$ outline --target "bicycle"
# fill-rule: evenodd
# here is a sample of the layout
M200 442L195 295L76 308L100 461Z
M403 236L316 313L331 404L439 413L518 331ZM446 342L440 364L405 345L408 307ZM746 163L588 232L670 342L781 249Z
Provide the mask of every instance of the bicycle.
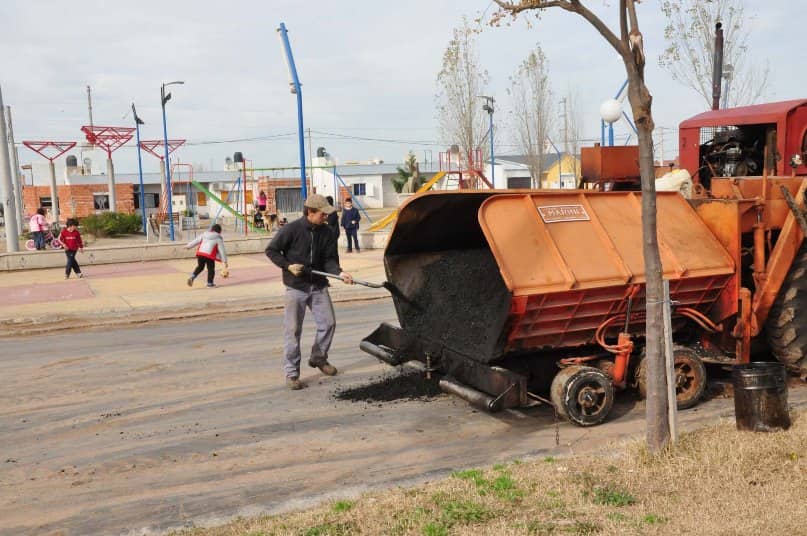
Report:
M51 230L47 230L45 236L45 240L46 250L48 247L56 250L60 250L64 248L64 244L55 236ZM35 240L33 238L26 241L25 245L26 249L30 251L34 251L38 248L36 248Z

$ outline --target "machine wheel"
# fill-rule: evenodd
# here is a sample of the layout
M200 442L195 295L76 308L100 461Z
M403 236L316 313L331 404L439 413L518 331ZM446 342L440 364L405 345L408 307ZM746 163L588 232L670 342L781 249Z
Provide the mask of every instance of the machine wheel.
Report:
M681 410L690 408L696 405L704 394L707 384L707 375L704 363L696 352L686 347L674 345L674 362L677 408ZM646 359L643 353L635 372L635 383L640 395L644 399L647 395L646 368Z
M768 342L772 353L778 361L807 372L807 327L804 323L804 316L807 312L807 264L807 242L805 242L797 254L772 306L765 325Z
M596 368L583 366L570 366L559 371L552 381L550 393L552 402L559 414L574 424L581 426L592 426L603 422L611 411L614 401L614 389L611 379L604 373Z

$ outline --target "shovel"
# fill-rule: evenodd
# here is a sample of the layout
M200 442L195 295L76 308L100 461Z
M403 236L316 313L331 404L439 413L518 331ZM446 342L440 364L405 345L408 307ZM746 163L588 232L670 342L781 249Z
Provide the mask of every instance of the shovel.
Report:
M364 281L356 279L352 279L354 283L371 288L385 288L389 289L390 284L388 282L380 283L382 284ZM315 270L311 270L312 274L340 280L343 279L338 275L329 273Z
M404 295L396 286L386 280L382 283L375 283L359 280L354 278L353 283L372 288L386 288L390 293L406 302L418 310L422 310L422 308L416 303ZM311 270L311 274L322 276L329 278L341 280L342 278L337 275L325 272L315 270Z

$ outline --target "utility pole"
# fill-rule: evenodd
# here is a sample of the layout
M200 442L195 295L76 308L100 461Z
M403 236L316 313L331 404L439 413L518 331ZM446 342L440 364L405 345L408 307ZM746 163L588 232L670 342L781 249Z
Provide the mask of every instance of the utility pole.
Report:
M0 184L2 192L2 201L4 209L4 216L6 236L6 244L7 252L15 252L19 251L19 232L16 215L17 211L13 187L8 145L7 143L0 143ZM5 108L3 104L1 87L0 90L0 140L7 140L5 112Z
M8 125L8 139L10 154L10 161L13 167L12 173L12 177L15 200L17 210L16 215L18 229L22 229L22 215L23 211L22 196L22 183L19 171L19 161L13 131L13 124L10 106L6 106L6 110Z
M560 102L562 106L563 126L564 152L567 153L569 152L568 127L567 102L566 97L563 97Z
M91 88L88 84L86 87L88 103L89 120L89 124L92 130L93 125L92 106Z
M482 108L482 109L488 113L489 117L489 131L490 147L491 169L491 184L495 187L495 168L494 145L493 120L494 107L495 99L491 96L480 96L479 98L485 99L485 103Z
M313 184L313 180L312 157L312 148L311 129L309 128L307 129L308 143L308 153L307 157L308 163L308 167L310 171L312 184ZM336 194L335 197L339 197Z

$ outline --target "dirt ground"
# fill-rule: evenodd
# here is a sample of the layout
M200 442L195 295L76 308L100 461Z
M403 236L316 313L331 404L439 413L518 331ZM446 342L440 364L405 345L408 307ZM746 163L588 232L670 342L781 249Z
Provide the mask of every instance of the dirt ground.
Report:
M553 411L544 406L492 415L478 412L461 400L436 393L380 399L386 388L374 388L366 399L356 394L368 384L382 382L393 370L358 350L359 341L380 322L395 319L390 301L337 306L338 329L330 359L341 371L332 379L303 364L302 377L309 387L296 393L286 390L280 367L282 316L275 314L148 324L124 328L77 331L4 340L0 363L0 535L160 534L174 528L217 525L239 516L286 511L332 498L353 497L366 490L425 481L458 469L534 457L554 456L593 451L643 432L644 404L629 396L621 397L608 423L588 430L561 423L556 428ZM732 400L716 398L680 415L680 428L687 429L733 415ZM793 405L807 406L807 389L790 390ZM304 357L314 326L307 324L303 341Z

